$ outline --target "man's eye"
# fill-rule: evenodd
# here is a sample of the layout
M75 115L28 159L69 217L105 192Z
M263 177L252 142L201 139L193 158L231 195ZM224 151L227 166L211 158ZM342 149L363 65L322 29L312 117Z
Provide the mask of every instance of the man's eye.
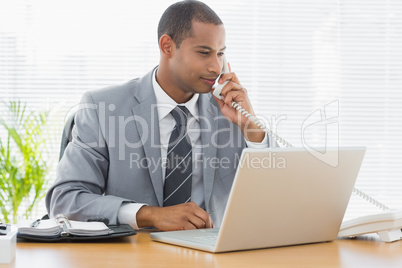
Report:
M204 55L208 55L210 53L206 51L200 51L199 53L203 54Z
M226 54L223 52L218 53L219 56L224 56Z

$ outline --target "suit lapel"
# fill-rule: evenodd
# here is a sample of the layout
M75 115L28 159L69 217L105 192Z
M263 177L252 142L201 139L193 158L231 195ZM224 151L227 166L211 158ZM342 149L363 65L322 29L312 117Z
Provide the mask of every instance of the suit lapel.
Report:
M147 137L143 137L143 147L145 155L148 160L149 172L153 186L159 205L163 206L163 184L161 162L160 134L159 129L159 120L156 105L156 99L152 84L152 77L154 70L142 78L141 78L138 84L138 88L134 88L134 97L139 103L133 107L132 111L135 118L136 128L142 135L147 134Z
M201 142L202 146L206 146L203 149L203 155L204 159L211 159L215 158L217 154L217 147L211 144L213 132L217 131L218 125L218 120L214 120L219 116L219 109L210 94L200 94L199 99L199 113L201 117L200 123L201 135ZM211 212L209 207L215 175L215 169L211 167L203 169L204 194L205 196L205 205L207 212ZM210 128L212 131L201 131ZM216 138L216 135L213 136Z

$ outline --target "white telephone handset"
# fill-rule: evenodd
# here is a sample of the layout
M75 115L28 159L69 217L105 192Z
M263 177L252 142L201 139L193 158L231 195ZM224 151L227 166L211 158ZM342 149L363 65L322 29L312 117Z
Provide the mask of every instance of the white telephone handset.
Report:
M391 211L388 207L356 188L354 188L352 192L385 211L383 213L365 216L343 222L338 236L343 237L353 237L359 235L370 233L377 233L384 242L391 242L402 239L402 210ZM264 126L262 122L254 116L249 113L236 102L232 102L232 106L246 117L257 125L280 144L284 145L287 147L293 147L292 145L272 131ZM225 55L223 61L224 64L222 72L217 79L213 87L214 88L213 95L219 99L222 99L221 91L228 81L221 84L217 83L222 74L229 72L229 67Z
M223 67L222 72L218 77L216 80L215 84L213 85L214 91L213 90L213 95L219 99L223 99L222 98L221 92L223 88L228 82L228 81L223 82L225 83L219 84L218 82L222 74L223 73L227 73L231 70L229 70L229 66L228 64L225 56L223 56Z

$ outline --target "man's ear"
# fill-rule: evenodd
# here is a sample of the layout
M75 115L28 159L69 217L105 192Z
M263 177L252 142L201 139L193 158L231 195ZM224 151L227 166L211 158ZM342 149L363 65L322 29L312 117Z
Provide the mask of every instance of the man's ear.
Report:
M159 41L159 45L161 52L164 56L169 58L173 56L173 52L175 47L175 44L173 40L169 35L165 34L163 35L162 35Z

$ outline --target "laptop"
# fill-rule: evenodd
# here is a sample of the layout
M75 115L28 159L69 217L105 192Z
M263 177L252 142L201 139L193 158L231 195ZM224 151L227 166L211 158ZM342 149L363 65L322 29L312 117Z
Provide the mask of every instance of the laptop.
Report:
M303 148L290 148L244 149L239 162L220 228L162 232L151 233L152 240L215 253L304 244L331 241L336 240L366 149L363 147L346 148L326 148L325 153L325 159L337 159L337 165L327 163L316 154L312 154Z

